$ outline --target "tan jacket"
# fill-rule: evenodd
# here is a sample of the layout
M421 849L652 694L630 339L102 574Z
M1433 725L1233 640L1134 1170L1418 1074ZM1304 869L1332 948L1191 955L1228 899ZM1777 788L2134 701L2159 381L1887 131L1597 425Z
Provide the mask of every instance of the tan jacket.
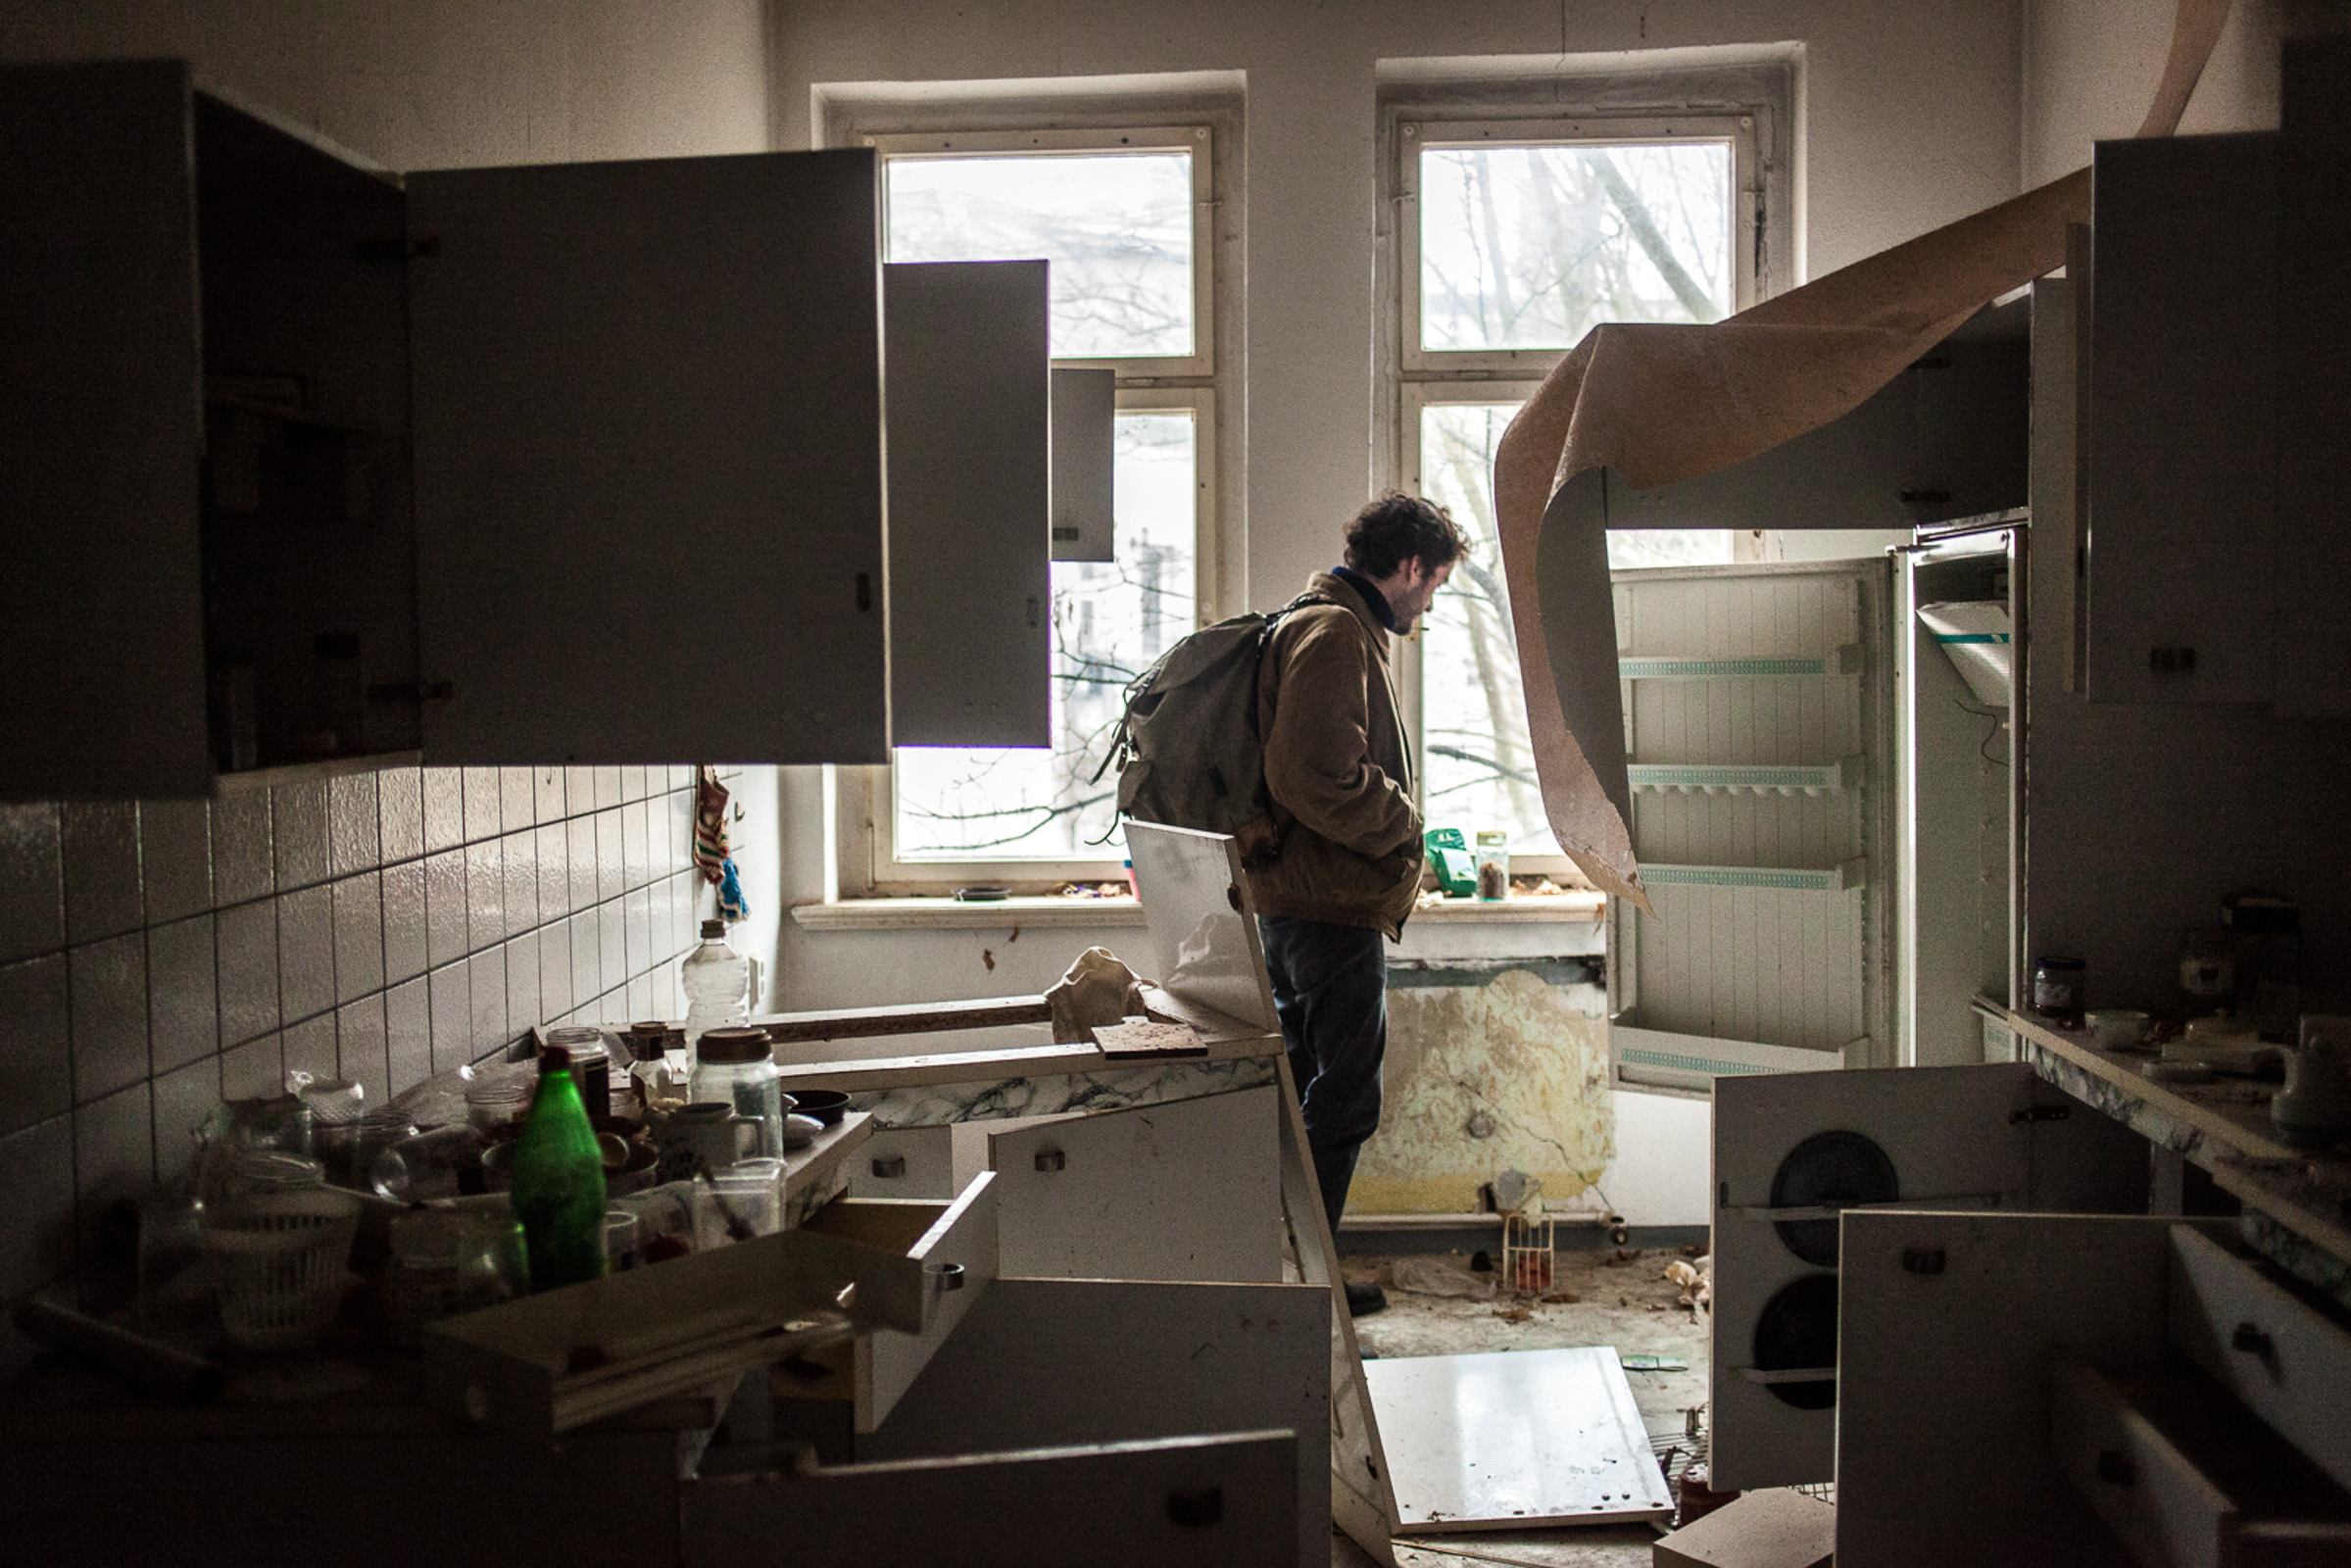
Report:
M1357 590L1331 573L1317 573L1308 590L1335 603L1305 607L1283 619L1268 641L1260 665L1257 713L1275 823L1284 836L1273 862L1249 873L1251 891L1260 914L1297 916L1379 930L1394 939L1415 905L1422 862L1422 815L1413 801L1411 764L1389 668L1389 635Z

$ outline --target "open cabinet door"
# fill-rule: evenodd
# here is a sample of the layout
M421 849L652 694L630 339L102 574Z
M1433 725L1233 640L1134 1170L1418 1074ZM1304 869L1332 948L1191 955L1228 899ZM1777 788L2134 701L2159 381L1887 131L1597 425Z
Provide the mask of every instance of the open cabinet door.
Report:
M1887 1063L1884 851L1889 671L1883 651L1887 566L1879 561L1651 569L1616 572L1614 589L1636 847L1655 916L1612 900L1611 1046L1613 1077L1619 1085L1703 1092L1718 1076Z
M416 484L424 755L440 764L886 761L879 269L873 154L859 150L416 173L409 179Z

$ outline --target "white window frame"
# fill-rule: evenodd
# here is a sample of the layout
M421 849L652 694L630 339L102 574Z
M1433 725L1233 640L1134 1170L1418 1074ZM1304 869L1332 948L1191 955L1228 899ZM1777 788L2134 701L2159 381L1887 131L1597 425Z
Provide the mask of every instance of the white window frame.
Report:
M1770 232L1775 192L1766 177L1755 108L1711 111L1501 118L1468 109L1454 117L1424 108L1394 115L1391 163L1397 309L1391 376L1396 422L1394 450L1397 487L1421 494L1421 413L1431 405L1525 402L1567 350L1429 350L1421 347L1420 153L1431 147L1652 144L1680 139L1731 145L1734 212L1732 311L1743 310L1766 295L1774 269L1762 237ZM1399 672L1404 718L1424 778L1427 772L1420 629L1403 641ZM1522 875L1579 875L1565 855L1512 853L1511 870Z
M1042 153L1188 151L1192 156L1195 352L1191 356L1053 361L1055 367L1110 368L1115 373L1117 411L1185 410L1193 414L1195 436L1195 624L1203 626L1216 617L1223 571L1215 341L1217 337L1214 128L1193 123L1081 128L892 132L855 135L853 144L875 149L884 167L899 156L1002 156ZM883 765L827 767L838 897L933 897L965 886L1003 887L1017 896L1053 893L1069 882L1123 882L1123 855L1068 859L899 859L895 844L895 768Z

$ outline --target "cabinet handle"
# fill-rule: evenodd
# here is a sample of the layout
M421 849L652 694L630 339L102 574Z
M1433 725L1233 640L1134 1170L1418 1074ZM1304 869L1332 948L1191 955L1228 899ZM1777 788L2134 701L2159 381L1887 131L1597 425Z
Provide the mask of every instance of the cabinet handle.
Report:
M2229 1342L2231 1348L2241 1353L2245 1353L2267 1362L2276 1354L2273 1337L2254 1323L2247 1321L2235 1325Z
M906 1163L904 1156L892 1155L873 1158L870 1163L873 1176L880 1179L895 1179L903 1177L906 1173Z
M1034 1162L1036 1170L1043 1172L1058 1172L1066 1167L1066 1155L1061 1150L1048 1150L1037 1152Z
M1035 596L1028 596L1026 603L1026 619L1028 627L1035 628L1039 626L1039 599Z
M965 1288L966 1280L964 1264L956 1263L948 1263L938 1267L933 1271L938 1290L943 1293L959 1291Z
M863 572L856 573L856 597L857 609L861 612L870 611L872 607L872 590L870 574Z

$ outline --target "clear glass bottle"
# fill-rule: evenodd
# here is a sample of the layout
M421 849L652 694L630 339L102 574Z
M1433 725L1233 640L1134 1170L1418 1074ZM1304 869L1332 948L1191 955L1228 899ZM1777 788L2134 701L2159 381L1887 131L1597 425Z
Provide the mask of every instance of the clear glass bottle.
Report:
M1509 836L1505 830L1485 829L1477 832L1475 838L1474 865L1477 884L1477 898L1482 901L1500 901L1509 898Z
M749 986L749 961L726 943L725 921L714 918L702 922L702 943L681 962L681 984L689 1004L685 1029L689 1051L694 1048L704 1032L711 1028L741 1024L747 1018L746 998Z
M731 1105L739 1119L739 1158L780 1158L783 1153L783 1118L788 1107L779 1086L779 1071L772 1055L772 1045L765 1030L754 1027L720 1027L708 1031L696 1046L691 1091L693 1102L719 1102Z

